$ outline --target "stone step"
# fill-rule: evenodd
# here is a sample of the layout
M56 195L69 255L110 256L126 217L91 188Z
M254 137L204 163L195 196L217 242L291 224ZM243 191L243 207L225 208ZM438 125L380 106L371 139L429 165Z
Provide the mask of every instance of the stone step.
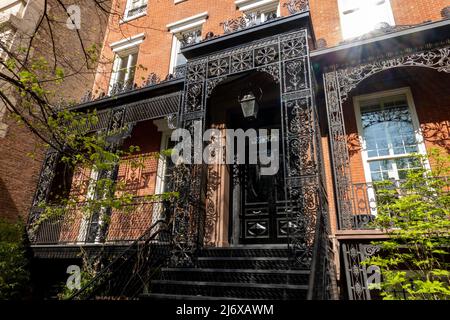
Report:
M287 270L291 269L291 263L287 257L198 257L198 268L209 268L232 269L268 269Z
M242 300L241 298L225 297L216 297L197 295L196 296L190 295L171 294L157 293L151 293L149 294L142 294L140 298L146 300L146 299L151 300L215 300L219 301L226 300L230 300L234 301L238 300Z
M277 245L268 245L262 246L245 246L228 248L211 248L203 249L198 256L203 257L288 257L289 252L286 245L281 246Z
M151 294L167 294L174 295L197 296L217 297L249 299L306 299L308 285L278 284L254 283L233 282L193 281L165 280L156 280L152 281Z
M205 269L197 268L165 268L161 270L161 279L166 280L179 280L202 281L225 282L254 283L281 284L307 284L309 280L309 271L303 270L276 270L234 269L206 268Z

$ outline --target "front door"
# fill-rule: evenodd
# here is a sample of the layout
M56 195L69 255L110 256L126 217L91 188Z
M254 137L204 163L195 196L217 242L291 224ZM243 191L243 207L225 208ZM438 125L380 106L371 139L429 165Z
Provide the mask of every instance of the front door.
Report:
M287 221L283 168L283 158L280 145L279 168L277 173L273 175L261 175L261 164L243 164L238 166L234 171L233 188L233 206L235 211L233 223L238 224L239 228L234 227L234 232L239 233L239 244L266 244L285 243L287 240ZM268 144L268 150L270 151L271 144ZM236 184L239 184L237 191Z

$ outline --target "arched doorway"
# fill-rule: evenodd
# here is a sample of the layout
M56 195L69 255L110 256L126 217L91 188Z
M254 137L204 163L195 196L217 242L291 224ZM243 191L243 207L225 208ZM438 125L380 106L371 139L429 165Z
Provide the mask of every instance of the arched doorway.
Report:
M237 130L241 130L245 135L245 155L239 154L235 138L230 135L223 136L229 144L233 138L233 149L225 152L233 152L232 159L245 156L245 163L228 163L223 167L217 166L208 170L209 175L207 209L206 233L207 243L224 245L264 244L287 243L287 228L288 219L286 209L286 192L284 180L283 149L281 141L282 127L282 112L280 102L279 86L275 81L272 76L264 72L253 71L227 79L215 88L208 101L206 119L206 128L218 128L222 130L233 130L237 135ZM239 100L247 89L256 92L259 108L256 118L245 118ZM277 163L263 163L259 157L250 160L252 150L256 150L259 156L266 149L266 155L272 157ZM261 174L261 168L271 166L274 174ZM211 237L223 239L223 243L214 243ZM216 190L223 190L219 197ZM223 235L212 235L215 231ZM217 229L218 224L222 227Z

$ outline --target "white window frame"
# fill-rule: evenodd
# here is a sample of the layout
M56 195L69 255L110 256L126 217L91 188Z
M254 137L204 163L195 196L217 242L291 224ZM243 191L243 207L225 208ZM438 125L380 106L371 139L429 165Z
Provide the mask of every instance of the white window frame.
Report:
M248 15L257 12L261 14L261 24L267 21L266 13L271 11L276 10L277 17L280 17L281 13L280 6L280 0L236 0L235 3L236 7L245 15Z
M134 9L136 8L131 8L131 6L132 0L127 0L126 6L123 19L122 18L121 23L136 19L140 17L145 16L147 13L148 4L148 0L140 0L140 6L138 7L146 5L146 7L144 11L134 15L128 17L128 15L129 11Z
M358 26L353 26L347 25L346 20L348 16L344 12L344 0L338 0L338 7L340 19L341 32L343 39L349 39L363 35L368 32L353 33L354 31L359 29ZM389 0L384 0L387 4L386 3L387 17L387 21L386 22L393 26L395 25L395 21L391 4ZM362 1L368 1L366 0L359 0ZM370 30L373 31L374 29Z
M416 110L411 90L409 87L405 87L397 89L384 91L371 94L362 95L354 97L353 100L354 109L356 120L359 140L362 147L361 152L366 182L372 184L372 180L370 168L370 162L388 159L395 159L408 157L411 154L393 155L374 157L369 158L366 144L363 132L361 117L361 103L368 100L377 99L399 95L405 95L407 100L408 108L410 113L418 148L418 154L425 156L427 153ZM428 160L425 160L423 164L426 170L430 170L430 165Z
M89 229L91 225L91 218L93 217L87 217L83 214L82 220L81 221L76 243L82 243L86 242L88 234ZM93 200L95 196L95 191L96 185L99 175L99 171L94 168L91 169L90 175L88 189L86 196L86 200L89 201L89 200Z
M171 137L173 130L169 128L168 124L168 120L165 118L153 120L153 122L157 127L159 132L161 132L160 153L158 160L158 165L157 170L155 190L154 194L158 195L162 194L166 183L165 178L166 171L167 167L167 157L161 153L167 149L169 141ZM153 210L152 223L156 223L161 217L162 207L156 205Z
M178 53L181 48L181 43L179 38L182 34L190 31L199 30L201 31L204 23L205 23L208 17L208 12L204 12L166 25L166 27L172 35L172 43L170 61L169 69L169 73L174 73L176 66L177 57Z
M117 81L119 73L117 72L119 68L121 63L121 59L125 56L129 56L136 53L138 55L139 55L139 45L143 42L145 38L145 33L139 34L110 44L111 49L115 55L109 83L108 94L110 94L112 89L114 85ZM131 68L131 59L128 59L127 71ZM129 80L129 73L125 78L125 82ZM138 57L137 55L136 60L136 66Z

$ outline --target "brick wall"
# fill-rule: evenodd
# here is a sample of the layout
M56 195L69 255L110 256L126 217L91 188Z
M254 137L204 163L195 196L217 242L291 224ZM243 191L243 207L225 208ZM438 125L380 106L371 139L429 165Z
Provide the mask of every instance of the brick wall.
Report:
M155 194L158 164L158 159L157 154L160 150L161 133L157 131L157 127L150 121L146 121L137 124L132 133L132 135L124 144L124 150L128 150L130 146L139 146L141 150L132 156L123 158L119 164L118 179L119 183L124 185L122 190L140 197ZM111 221L108 232L108 241L137 239L141 235L150 227L152 220L152 215L158 213L159 206L151 201L146 200L139 204L124 208L123 210L113 209L111 217Z
M12 120L10 115L7 111L4 120L8 126L4 139L0 137L0 217L4 217L15 220L18 216L27 217L35 189L43 158L44 148L37 146L42 143L26 128ZM76 76L68 77L60 86L46 86L47 90L57 90L50 100L55 104L61 99L79 101L85 92L92 88L95 74L95 70L89 70L83 67L84 61L80 58L81 52L78 43L76 31L64 27L54 29L53 34L55 38L56 48L59 56L67 61L66 74L70 74L69 66L74 70L80 71ZM62 2L67 6L76 2L81 7L81 27L79 31L87 49L95 42L99 48L104 38L107 20L99 15L98 11L93 10L92 1L88 0L68 0ZM37 37L33 47L34 57L42 56L51 62L53 53L48 35L48 30L43 29ZM50 10L48 14L59 21L66 21L67 13L57 9L52 0L49 3ZM26 155L33 152L34 159Z
M94 90L97 94L101 91L105 93L108 89L114 55L109 44L128 37L142 33L146 33L146 38L140 46L138 65L143 66L136 71L135 82L140 86L151 71L163 78L169 73L170 57L172 42L172 34L167 30L166 25L204 12L208 12L208 18L202 28L203 38L209 31L217 35L224 34L220 23L228 19L240 16L241 12L237 10L233 0L210 1L206 0L189 0L176 4L170 0L148 0L147 15L125 23L120 22L125 8L126 0L115 0L113 6L116 13L110 17L108 32L104 40L102 59L103 63L99 67L95 83ZM337 0L310 0L311 14L316 39L324 38L329 46L334 46L342 42L342 38ZM447 0L391 0L396 24L417 24L429 20L441 20L440 12L445 6L449 5ZM281 0L281 13L284 17L289 14L284 6L287 1Z

